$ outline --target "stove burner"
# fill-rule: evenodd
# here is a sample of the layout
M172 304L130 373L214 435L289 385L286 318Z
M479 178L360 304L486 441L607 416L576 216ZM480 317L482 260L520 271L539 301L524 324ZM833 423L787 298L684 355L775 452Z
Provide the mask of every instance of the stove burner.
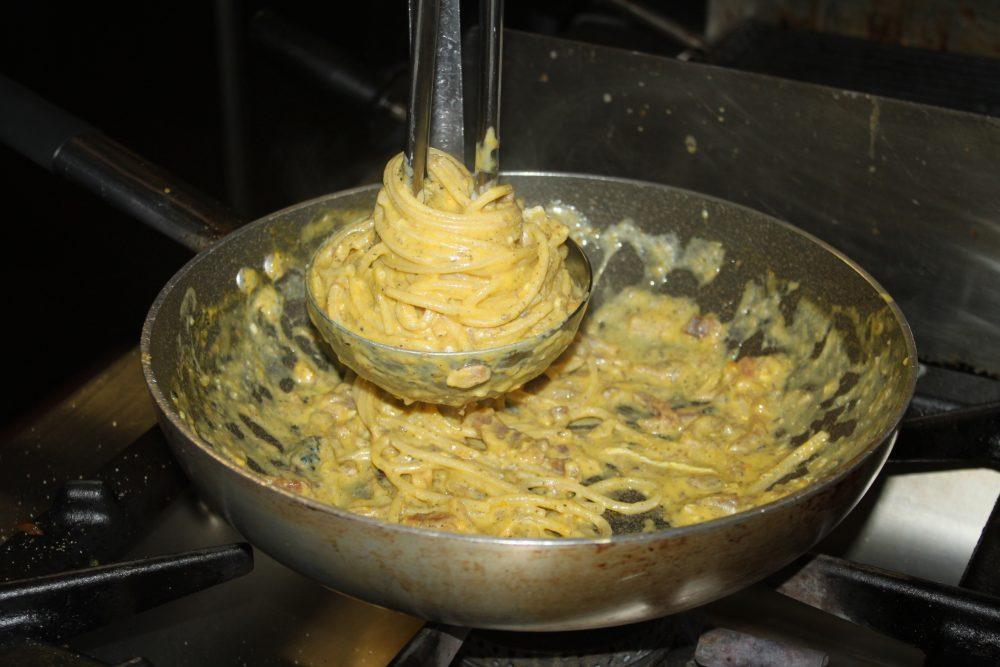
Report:
M469 633L461 650L453 664L465 667L617 667L621 666L638 667L663 664L677 634L677 619L666 617L636 624L602 629L571 632L525 633L490 631L474 631Z
M722 628L718 628L704 633L698 641L695 657L697 664L706 667L722 667L734 665L784 665L788 667L826 667L829 663L829 656L820 651L754 636Z

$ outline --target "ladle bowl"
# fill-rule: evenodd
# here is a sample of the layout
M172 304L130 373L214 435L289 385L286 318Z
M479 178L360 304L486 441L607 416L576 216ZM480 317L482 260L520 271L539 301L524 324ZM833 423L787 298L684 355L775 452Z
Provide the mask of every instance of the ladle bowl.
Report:
M333 239L328 239L312 257L306 271L307 307L310 318L341 362L360 376L407 402L423 402L459 407L472 402L497 397L518 388L539 375L570 345L578 330L592 291L592 269L586 254L571 238L566 240L567 252L565 264L572 280L583 295L581 302L559 326L514 343L498 347L454 352L431 352L407 349L370 340L348 329L328 316L314 292L312 279L315 259Z

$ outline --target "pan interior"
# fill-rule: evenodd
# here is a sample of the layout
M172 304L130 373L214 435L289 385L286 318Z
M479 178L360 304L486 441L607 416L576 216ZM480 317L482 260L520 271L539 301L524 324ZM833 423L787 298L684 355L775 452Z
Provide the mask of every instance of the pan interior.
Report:
M916 369L910 335L892 301L848 262L796 230L765 215L715 199L659 185L585 176L524 174L508 177L526 203L560 207L582 218L598 234L626 219L647 234L668 235L678 249L721 247L725 252L712 255L717 275L706 281L703 267L676 268L653 290L695 299L703 312L713 312L728 325L734 357L779 350L793 353L796 363L788 383L814 399L789 409L784 418L791 444L800 446L821 430L829 434L829 442L785 472L765 502L837 473L878 442L893 427L905 407ZM179 417L209 447L280 488L311 495L321 445L309 426L283 416L280 408L297 389L301 374L317 368L314 381L332 388L345 374L313 327L306 312L303 272L309 257L331 231L368 214L376 193L374 186L309 202L260 220L191 262L165 291L149 341L152 369ZM596 288L591 314L609 297L628 286L648 283L648 274L632 249L626 248L612 257ZM617 522L616 533L644 529L638 522ZM585 246L596 268L603 257L592 242ZM336 431L336 422L322 427Z

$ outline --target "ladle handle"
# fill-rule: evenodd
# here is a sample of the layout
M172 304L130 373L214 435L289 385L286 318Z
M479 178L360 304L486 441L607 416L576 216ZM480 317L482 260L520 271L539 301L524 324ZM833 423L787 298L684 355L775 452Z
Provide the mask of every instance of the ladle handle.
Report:
M427 153L429 142L434 84L434 73L440 0L411 0L410 9L411 22L410 57L411 78L407 112L407 130L406 159L410 174L412 190L415 194L421 190L426 172Z
M430 145L463 161L465 148L464 132L465 118L462 67L463 63L460 0L440 0L440 5L434 68L434 85L430 137Z
M479 101L474 172L476 191L481 192L497 182L499 171L499 148L489 145L488 134L492 129L492 141L499 141L499 117L502 47L503 0L480 0L480 69Z
M5 76L0 75L0 141L46 169L79 184L116 207L194 251L200 252L240 225L240 221L223 205L172 176L157 166L144 160L88 124L56 106Z

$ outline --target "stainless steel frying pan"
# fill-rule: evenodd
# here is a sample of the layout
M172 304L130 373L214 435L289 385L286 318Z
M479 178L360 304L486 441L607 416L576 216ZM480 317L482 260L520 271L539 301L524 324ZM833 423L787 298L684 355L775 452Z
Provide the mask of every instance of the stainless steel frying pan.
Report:
M142 365L164 429L177 457L205 499L256 546L288 566L332 588L373 603L455 625L522 630L569 630L628 623L680 611L725 595L758 580L793 560L829 532L855 505L885 462L915 383L917 365L911 332L895 304L869 275L829 246L781 221L730 203L665 186L613 178L551 173L515 173L504 176L529 203L569 202L599 228L629 216L645 231L673 232L683 241L695 237L722 242L728 253L719 277L702 288L694 281L677 280L670 289L696 297L703 308L731 316L747 281L765 282L770 271L779 282L799 282L798 294L830 313L853 359L882 358L886 370L875 387L841 413L823 413L824 427L838 434L839 466L826 478L768 505L702 524L602 539L523 540L461 535L383 523L348 513L277 487L221 453L202 436L199 413L179 415L175 400L199 396L183 366L193 361L210 370L214 362L196 341L215 338L216 314L244 302L235 278L242 267L260 268L275 250L285 255L290 272L299 270L323 236L316 227L331 228L372 207L375 185L329 195L274 213L215 241L230 224L213 205L95 131L50 106L13 83L0 79L0 139L52 170L74 179L196 250L203 250L170 280L151 307L142 334ZM609 280L623 284L635 278L624 260ZM868 322L868 336L857 336L857 322Z

